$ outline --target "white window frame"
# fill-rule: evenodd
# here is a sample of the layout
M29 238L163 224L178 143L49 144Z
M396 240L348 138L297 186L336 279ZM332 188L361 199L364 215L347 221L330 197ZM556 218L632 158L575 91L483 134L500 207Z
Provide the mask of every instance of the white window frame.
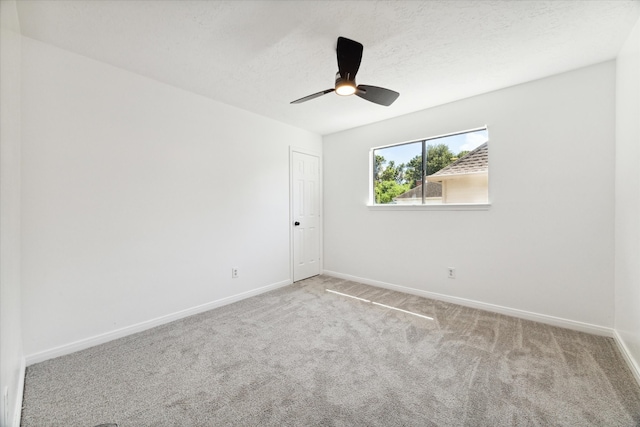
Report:
M458 203L436 204L424 204L420 203L414 204L376 204L374 190L374 151L377 150L401 145L419 142L424 142L441 138L484 130L488 130L488 125L483 126L462 131L458 131L440 135L397 143L374 147L370 148L368 155L369 173L369 201L367 205L369 210L378 211L481 211L485 211L490 209L491 205L491 193L489 184L487 199L488 203Z

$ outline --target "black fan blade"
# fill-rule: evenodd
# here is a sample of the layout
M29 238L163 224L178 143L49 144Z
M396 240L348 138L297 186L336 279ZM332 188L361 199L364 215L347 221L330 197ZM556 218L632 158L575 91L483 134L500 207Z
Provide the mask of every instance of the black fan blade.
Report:
M339 71L341 78L349 80L354 80L359 68L361 62L363 50L363 45L355 41L342 37L338 37L337 46L337 58Z
M333 89L329 89L309 95L291 102L291 104L297 104L311 100L319 97L331 92L335 91L335 89L331 88Z
M391 90L379 87L374 86L362 85L358 85L357 89L355 94L360 97L371 102L385 106L389 106L399 97L399 93Z

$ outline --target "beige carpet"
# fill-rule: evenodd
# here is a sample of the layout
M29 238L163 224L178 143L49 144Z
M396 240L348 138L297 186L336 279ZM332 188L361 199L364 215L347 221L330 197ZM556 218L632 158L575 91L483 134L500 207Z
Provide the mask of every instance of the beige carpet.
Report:
M121 427L138 426L640 426L640 389L611 339L568 330L327 277L319 276L287 287L77 353L34 365L27 369L22 426L92 426L115 421Z

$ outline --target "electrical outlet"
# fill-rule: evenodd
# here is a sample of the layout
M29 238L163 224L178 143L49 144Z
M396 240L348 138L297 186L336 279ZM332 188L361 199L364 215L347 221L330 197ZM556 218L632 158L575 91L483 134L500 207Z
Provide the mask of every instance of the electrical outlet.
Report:
M456 268L450 267L447 268L448 272L448 278L450 279L454 279L456 278L455 269Z
M239 274L238 268L237 267L233 267L232 270L232 278L238 278Z

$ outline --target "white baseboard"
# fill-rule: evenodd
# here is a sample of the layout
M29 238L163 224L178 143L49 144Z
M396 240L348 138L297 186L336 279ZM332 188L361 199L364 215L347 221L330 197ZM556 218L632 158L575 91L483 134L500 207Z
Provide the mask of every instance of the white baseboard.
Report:
M65 355L101 344L136 333L177 320L245 299L251 297L292 284L292 280L286 280L249 291L203 304L153 319L129 326L53 348L26 356L26 367L47 360L57 357Z
M629 349L622 338L617 331L614 330L614 338L622 354L638 384L640 387L640 367L637 361L633 358Z
M606 327L542 314L496 305L463 298L436 293L360 277L350 275L332 271L324 270L323 274L334 277L357 282L377 287L388 289L432 299L506 315L519 318L588 333L610 337L614 337L614 329Z
M26 371L26 361L24 357L23 357L20 365L19 380L16 399L13 413L14 415L12 421L8 426L19 427L21 423L22 404L23 402L25 379Z

